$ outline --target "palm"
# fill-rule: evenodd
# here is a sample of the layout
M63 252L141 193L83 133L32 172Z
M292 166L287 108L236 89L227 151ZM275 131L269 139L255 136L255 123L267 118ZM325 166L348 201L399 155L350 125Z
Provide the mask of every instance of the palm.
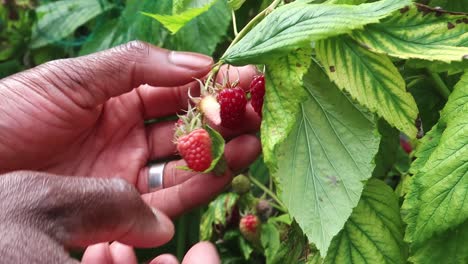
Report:
M141 102L136 90L130 93L110 99L103 105L93 109L80 109L73 105L62 106L54 100L31 96L27 99L32 103L21 106L22 111L15 114L15 121L20 120L21 124L14 122L4 125L9 127L9 135L5 149L14 146L17 151L1 157L4 163L14 167L18 161L22 161L22 168L48 171L59 174L72 175L82 175L104 177L122 177L134 183L139 170L144 167L149 157L148 144L141 106ZM38 110L37 105L45 107ZM26 98L21 98L14 101L20 101Z
M64 153L56 157L58 163L48 165L44 169L58 174L81 175L104 177L121 177L135 184L138 173L146 164L149 159L149 153L148 142L141 107L141 103L136 91L114 98L105 103L100 110L83 113L89 115L94 122L78 122L72 124L71 130L80 131L76 136L70 136L63 138L64 145L58 146L62 151L56 153ZM54 128L51 128L50 133L54 133ZM57 136L61 131L56 131ZM45 146L37 146L42 149Z

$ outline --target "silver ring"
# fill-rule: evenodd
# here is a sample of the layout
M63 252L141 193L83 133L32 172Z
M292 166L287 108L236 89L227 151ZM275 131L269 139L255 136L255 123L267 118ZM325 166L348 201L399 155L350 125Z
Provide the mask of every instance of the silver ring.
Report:
M148 186L149 192L153 192L158 190L163 189L163 178L164 170L166 163L166 162L162 163L157 163L149 165L148 172Z

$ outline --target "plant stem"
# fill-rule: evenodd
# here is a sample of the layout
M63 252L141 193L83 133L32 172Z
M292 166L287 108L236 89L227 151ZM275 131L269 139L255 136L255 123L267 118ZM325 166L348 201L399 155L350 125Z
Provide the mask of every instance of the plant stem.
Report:
M208 78L206 79L206 83L209 84L211 82L213 82L213 86L214 84L216 77L215 77L217 74L222 64L221 62L217 62L213 67L209 74ZM213 79L214 77L215 79Z
M287 212L284 207L281 206L273 202L270 202L270 205L274 208L283 213L287 213Z
M185 254L186 250L186 237L187 221L187 217L188 216L184 215L179 218L177 225L176 250L177 259L182 260Z
M262 190L270 196L282 209L281 211L285 212L288 211L284 208L286 208L279 198L269 189L261 183L256 179L255 178L250 176L251 177L249 177L252 183L253 183Z
M267 15L273 11L276 7L277 5L281 3L281 0L274 0L269 6L259 13L251 20L249 22L236 36L229 46L226 50L230 48L246 35L251 29Z
M237 37L238 33L239 34L238 32L236 18L235 12L233 9L231 10L232 14L233 29L235 37Z
M439 93L447 100L450 94L450 91L446 85L438 74L429 70L427 70L428 74L430 75L434 82L436 86L435 86Z

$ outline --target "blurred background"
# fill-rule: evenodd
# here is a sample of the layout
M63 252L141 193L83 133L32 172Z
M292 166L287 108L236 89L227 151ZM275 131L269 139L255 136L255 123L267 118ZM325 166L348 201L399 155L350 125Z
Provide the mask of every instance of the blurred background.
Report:
M226 0L218 1L208 11L187 24L176 34L172 35L157 21L140 13L144 12L162 14L172 14L172 0L63 0L59 1L49 0L0 0L0 78L53 59L79 56L105 49L133 40L137 39L149 42L155 45L175 50L195 51L218 57L232 38L231 12ZM238 12L238 26L241 27L251 16L255 14L260 6L267 4L271 1L248 1Z

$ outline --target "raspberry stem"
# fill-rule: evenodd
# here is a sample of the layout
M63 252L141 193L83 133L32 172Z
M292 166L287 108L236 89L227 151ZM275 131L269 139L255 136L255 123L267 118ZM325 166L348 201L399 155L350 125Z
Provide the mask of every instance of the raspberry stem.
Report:
M249 22L237 35L226 50L226 52L230 48L246 35L253 27L257 24L266 16L270 13L280 4L282 0L274 0L269 6L259 13L251 20ZM224 57L224 55L220 57Z
M275 208L281 211L286 213L287 212L286 207L276 195L269 189L252 176L249 176L249 178L253 184L254 184L267 194L277 203L279 208Z

